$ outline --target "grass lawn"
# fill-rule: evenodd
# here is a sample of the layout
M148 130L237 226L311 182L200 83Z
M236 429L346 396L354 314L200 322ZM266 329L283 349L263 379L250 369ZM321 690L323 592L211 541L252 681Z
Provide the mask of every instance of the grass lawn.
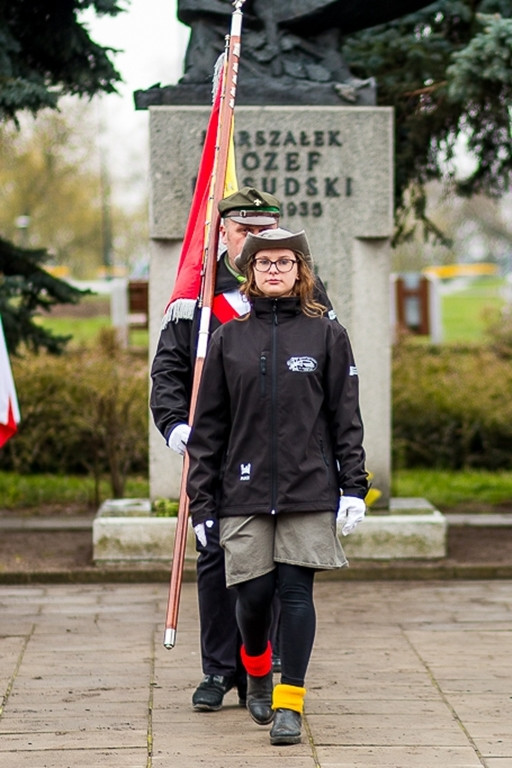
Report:
M424 469L398 470L392 477L392 495L400 497L425 497L441 511L455 510L487 513L497 511L512 511L512 472L500 472L496 473L481 471L453 472ZM87 476L21 475L9 472L0 472L0 510L14 511L18 509L31 510L37 513L38 508L50 506L64 510L69 508L84 514L95 508L93 479ZM149 498L149 484L147 478L131 477L127 480L126 498ZM110 487L106 478L100 485L101 501L110 497Z
M422 497L427 499L442 511L452 510L474 512L486 512L507 511L508 506L512 513L512 472L463 471L453 472L429 469L405 469L396 471L392 477L392 495L400 497Z
M37 322L55 334L65 336L72 336L68 346L74 346L93 345L101 329L111 328L110 305L110 300L108 296L102 295L84 296L78 305L60 305L54 308L51 314L37 317ZM129 330L129 345L136 347L148 347L148 330L134 328Z
M447 343L460 342L476 342L484 340L486 327L490 319L503 308L505 302L502 293L505 283L503 279L491 277L466 280L464 287L456 291L442 294L441 307L443 334L443 342Z
M67 508L86 514L96 507L95 498L95 486L93 478L87 476L39 474L21 475L11 472L0 472L0 510L33 509L36 513L38 508L46 507ZM125 497L130 498L147 498L149 494L149 481L145 478L131 477L127 479ZM100 484L100 501L111 497L110 484L106 478Z
M84 319L75 317L65 318L48 318L40 321L55 334L64 336L71 335L72 337L67 348L73 348L73 346L86 346L93 345L98 335L102 329L111 327L110 317L105 315L87 318ZM129 346L138 347L148 347L148 330L134 329L129 330L128 338L129 342Z

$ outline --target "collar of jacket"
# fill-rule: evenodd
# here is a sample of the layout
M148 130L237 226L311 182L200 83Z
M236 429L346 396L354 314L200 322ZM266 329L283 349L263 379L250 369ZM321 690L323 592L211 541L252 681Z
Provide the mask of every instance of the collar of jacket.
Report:
M240 284L234 272L229 269L226 264L227 256L227 252L224 252L218 260L215 285L215 295L228 292L240 288Z
M291 297L274 298L264 297L257 297L252 300L253 309L256 316L263 319L267 318L270 320L277 314L277 318L282 318L295 316L301 313L300 297L293 296Z

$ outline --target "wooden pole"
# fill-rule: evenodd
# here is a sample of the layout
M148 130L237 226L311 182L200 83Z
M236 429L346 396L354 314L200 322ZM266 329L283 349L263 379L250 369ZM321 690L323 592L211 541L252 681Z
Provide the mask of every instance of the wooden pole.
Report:
M208 342L211 313L214 297L220 217L217 205L224 195L224 190L232 121L234 112L241 43L242 9L245 0L237 0L232 17L230 34L226 39L226 48L216 147L216 156L210 186L209 208L210 214L205 225L205 241L203 261L203 277L200 300L200 319L197 349L192 388L189 421L193 421ZM189 462L186 452L183 465L179 505L173 552L163 645L169 650L175 646L186 547L189 511L189 502L186 492L186 484Z

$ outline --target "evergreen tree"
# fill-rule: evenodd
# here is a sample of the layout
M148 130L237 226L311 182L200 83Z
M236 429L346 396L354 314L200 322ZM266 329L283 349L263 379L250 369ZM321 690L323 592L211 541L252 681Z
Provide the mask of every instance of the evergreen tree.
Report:
M79 20L79 14L92 7L98 15L116 15L123 10L115 0L2 0L0 7L0 119L15 119L19 109L28 109L34 114L44 107L57 107L59 99L64 93L90 97L99 92L111 93L116 91L116 83L121 80L108 55L115 49L101 47L92 41L85 26Z
M375 76L378 86L378 104L395 107L395 206L399 236L407 236L405 221L408 208L436 234L441 235L427 219L425 185L429 180L436 179L452 184L456 193L467 196L484 193L491 196L499 196L509 189L512 166L510 105L512 97L512 2L508 0L438 0L422 10L386 24L364 30L346 40L343 52L353 72L362 77ZM467 151L473 159L473 170L461 178L455 160L461 136L465 138Z
M115 50L99 46L91 39L78 14L91 7L98 15L116 15L123 10L115 0L37 0L0 0L0 121L17 121L17 115L24 109L36 114L43 108L57 108L59 99L66 94L90 97L99 92L114 93L120 78L109 57ZM17 246L0 237L0 311L10 351L15 352L23 342L33 350L44 348L53 353L61 352L68 337L57 336L43 329L33 321L36 313L57 303L77 303L83 293L46 272L41 265L47 257L45 250L28 250Z

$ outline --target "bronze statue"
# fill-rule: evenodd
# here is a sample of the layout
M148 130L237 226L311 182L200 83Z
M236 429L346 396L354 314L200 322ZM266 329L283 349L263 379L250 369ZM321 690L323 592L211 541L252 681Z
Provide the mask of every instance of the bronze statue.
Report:
M375 80L359 80L352 75L341 54L342 38L362 29L386 22L430 4L424 0L393 0L365 3L358 0L246 0L243 6L242 52L238 98L239 104L374 104L376 100ZM210 97L210 86L216 60L223 49L233 7L231 0L178 0L178 19L192 28L184 65L184 74L178 86L157 90L168 91L168 100L162 93L159 100L148 103L206 103ZM138 92L140 101L146 94L151 100L150 91Z

